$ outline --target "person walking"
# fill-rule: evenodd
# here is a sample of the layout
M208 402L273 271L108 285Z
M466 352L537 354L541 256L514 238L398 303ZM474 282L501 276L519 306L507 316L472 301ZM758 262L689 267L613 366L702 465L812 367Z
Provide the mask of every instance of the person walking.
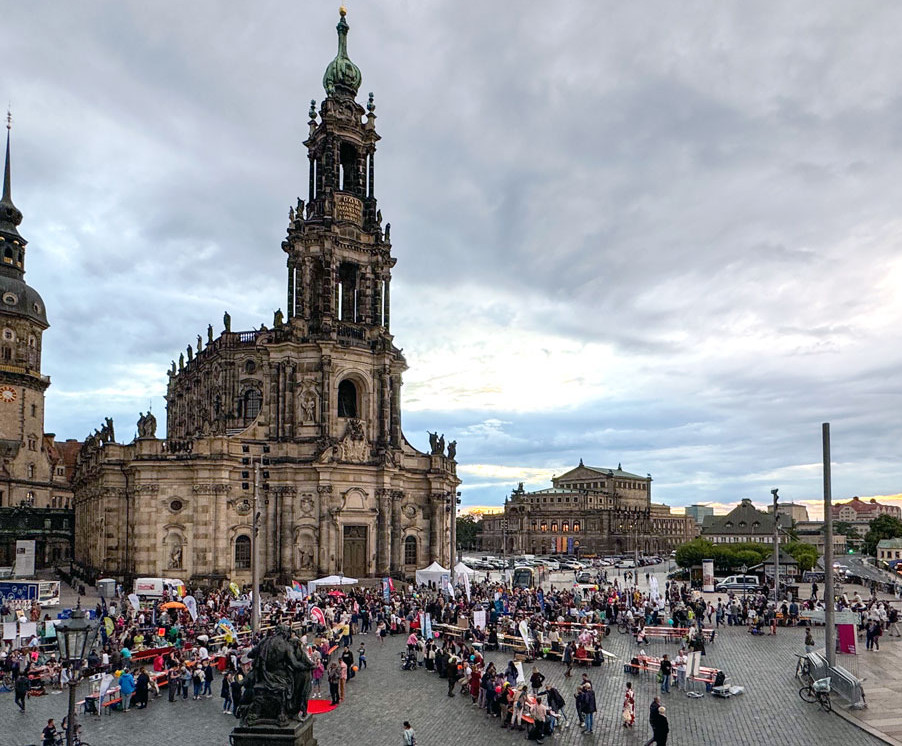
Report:
M624 727L633 727L635 720L635 693L632 687L632 682L627 682L623 705L622 716Z
M655 725L659 716L659 711L661 707L661 700L659 696L655 696L649 707L649 724L652 729L653 736L643 745L646 746L650 746L656 742Z
M21 712L25 712L25 702L29 687L28 675L21 674L16 677L14 687L14 701L19 707Z
M594 716L597 709L595 694L591 684L587 683L582 686L583 691L582 696L582 705L584 716L585 734L593 734Z
M653 736L656 746L666 746L669 734L669 722L666 716L666 710L665 706L661 705L658 711L658 715L653 725Z
M47 724L42 731L42 746L55 746L58 733L53 717L48 720Z
M402 735L402 746L416 746L417 741L416 740L415 733L409 721L404 721Z
M809 628L806 628L804 645L805 645L806 654L814 651L815 647L815 643L810 626Z

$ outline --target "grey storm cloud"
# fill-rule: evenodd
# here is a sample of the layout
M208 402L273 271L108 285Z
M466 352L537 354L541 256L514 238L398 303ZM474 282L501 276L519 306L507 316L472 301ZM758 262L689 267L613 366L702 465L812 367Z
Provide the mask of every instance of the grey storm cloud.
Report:
M777 478L791 496L816 497L819 422L835 423L837 494L899 493L901 290L902 48L896 43L902 8L884 3L478 3L360 2L349 7L349 54L364 72L362 95L374 90L381 141L376 161L377 197L392 228L396 257L393 329L411 364L405 389L407 435L422 447L427 427L459 439L461 465L489 465L465 500L496 503L511 485L510 468L562 470L578 460L654 474L658 496L676 503L753 496ZM228 308L236 329L267 324L284 301L284 257L280 249L289 206L305 192L307 111L310 99L322 100L321 75L335 51L336 8L327 4L175 2L5 3L0 93L13 102L13 196L26 218L20 230L30 240L27 279L43 294L52 326L44 340L44 370L51 375L46 426L62 437L80 437L111 413L121 435L150 402L162 414L168 364ZM526 392L512 403L508 384Z

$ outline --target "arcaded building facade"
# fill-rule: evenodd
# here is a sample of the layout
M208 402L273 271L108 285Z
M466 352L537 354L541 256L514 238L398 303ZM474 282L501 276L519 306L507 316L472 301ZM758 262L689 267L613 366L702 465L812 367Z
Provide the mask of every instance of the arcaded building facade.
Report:
M304 197L290 207L287 235L281 246L287 257L286 308L257 330L233 331L228 313L216 335L210 325L168 371L167 433L159 439L153 415L141 415L136 441L126 445L90 437L81 454L75 481L77 558L88 570L126 577L166 575L196 582L249 581L254 494L257 501L261 577L280 582L342 572L348 576L406 575L432 561L449 562L451 505L458 487L454 448L433 447L430 454L419 452L404 437L401 421L402 376L408 365L393 339L390 323L393 258L389 224L383 225L376 197L375 155L378 138L372 93L365 108L355 100L362 76L347 54L348 27L343 11L338 26L339 51L323 76L326 95L318 110L312 101L306 142L310 168Z
M619 465L616 469L586 466L581 460L577 467L552 480L552 488L528 492L520 485L506 501L504 512L483 518L482 547L487 551L511 554L621 554L628 553L653 554L668 551L697 536L697 526L690 517L671 513L668 506L651 502L652 478L625 472Z

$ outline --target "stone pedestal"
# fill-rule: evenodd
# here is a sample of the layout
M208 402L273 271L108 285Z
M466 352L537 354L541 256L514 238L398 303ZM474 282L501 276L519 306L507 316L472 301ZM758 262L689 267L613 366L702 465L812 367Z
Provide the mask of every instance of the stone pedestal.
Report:
M230 734L230 746L270 746L277 744L284 746L317 746L317 742L313 734L313 716L308 716L305 720L283 728L276 726L263 725L253 726L236 726Z

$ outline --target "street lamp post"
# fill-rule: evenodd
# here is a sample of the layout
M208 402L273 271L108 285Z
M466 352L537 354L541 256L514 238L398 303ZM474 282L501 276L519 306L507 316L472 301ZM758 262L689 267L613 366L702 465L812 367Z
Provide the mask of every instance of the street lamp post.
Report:
M748 568L746 564L744 564L740 567L743 577L743 604L745 604L746 597L745 576L747 572Z
M87 619L79 604L71 615L70 619L61 621L56 626L55 631L62 664L71 667L72 671L68 682L69 692L68 712L66 734L66 746L73 746L75 733L74 724L77 686L79 682L82 664L94 644L98 630L98 623Z

